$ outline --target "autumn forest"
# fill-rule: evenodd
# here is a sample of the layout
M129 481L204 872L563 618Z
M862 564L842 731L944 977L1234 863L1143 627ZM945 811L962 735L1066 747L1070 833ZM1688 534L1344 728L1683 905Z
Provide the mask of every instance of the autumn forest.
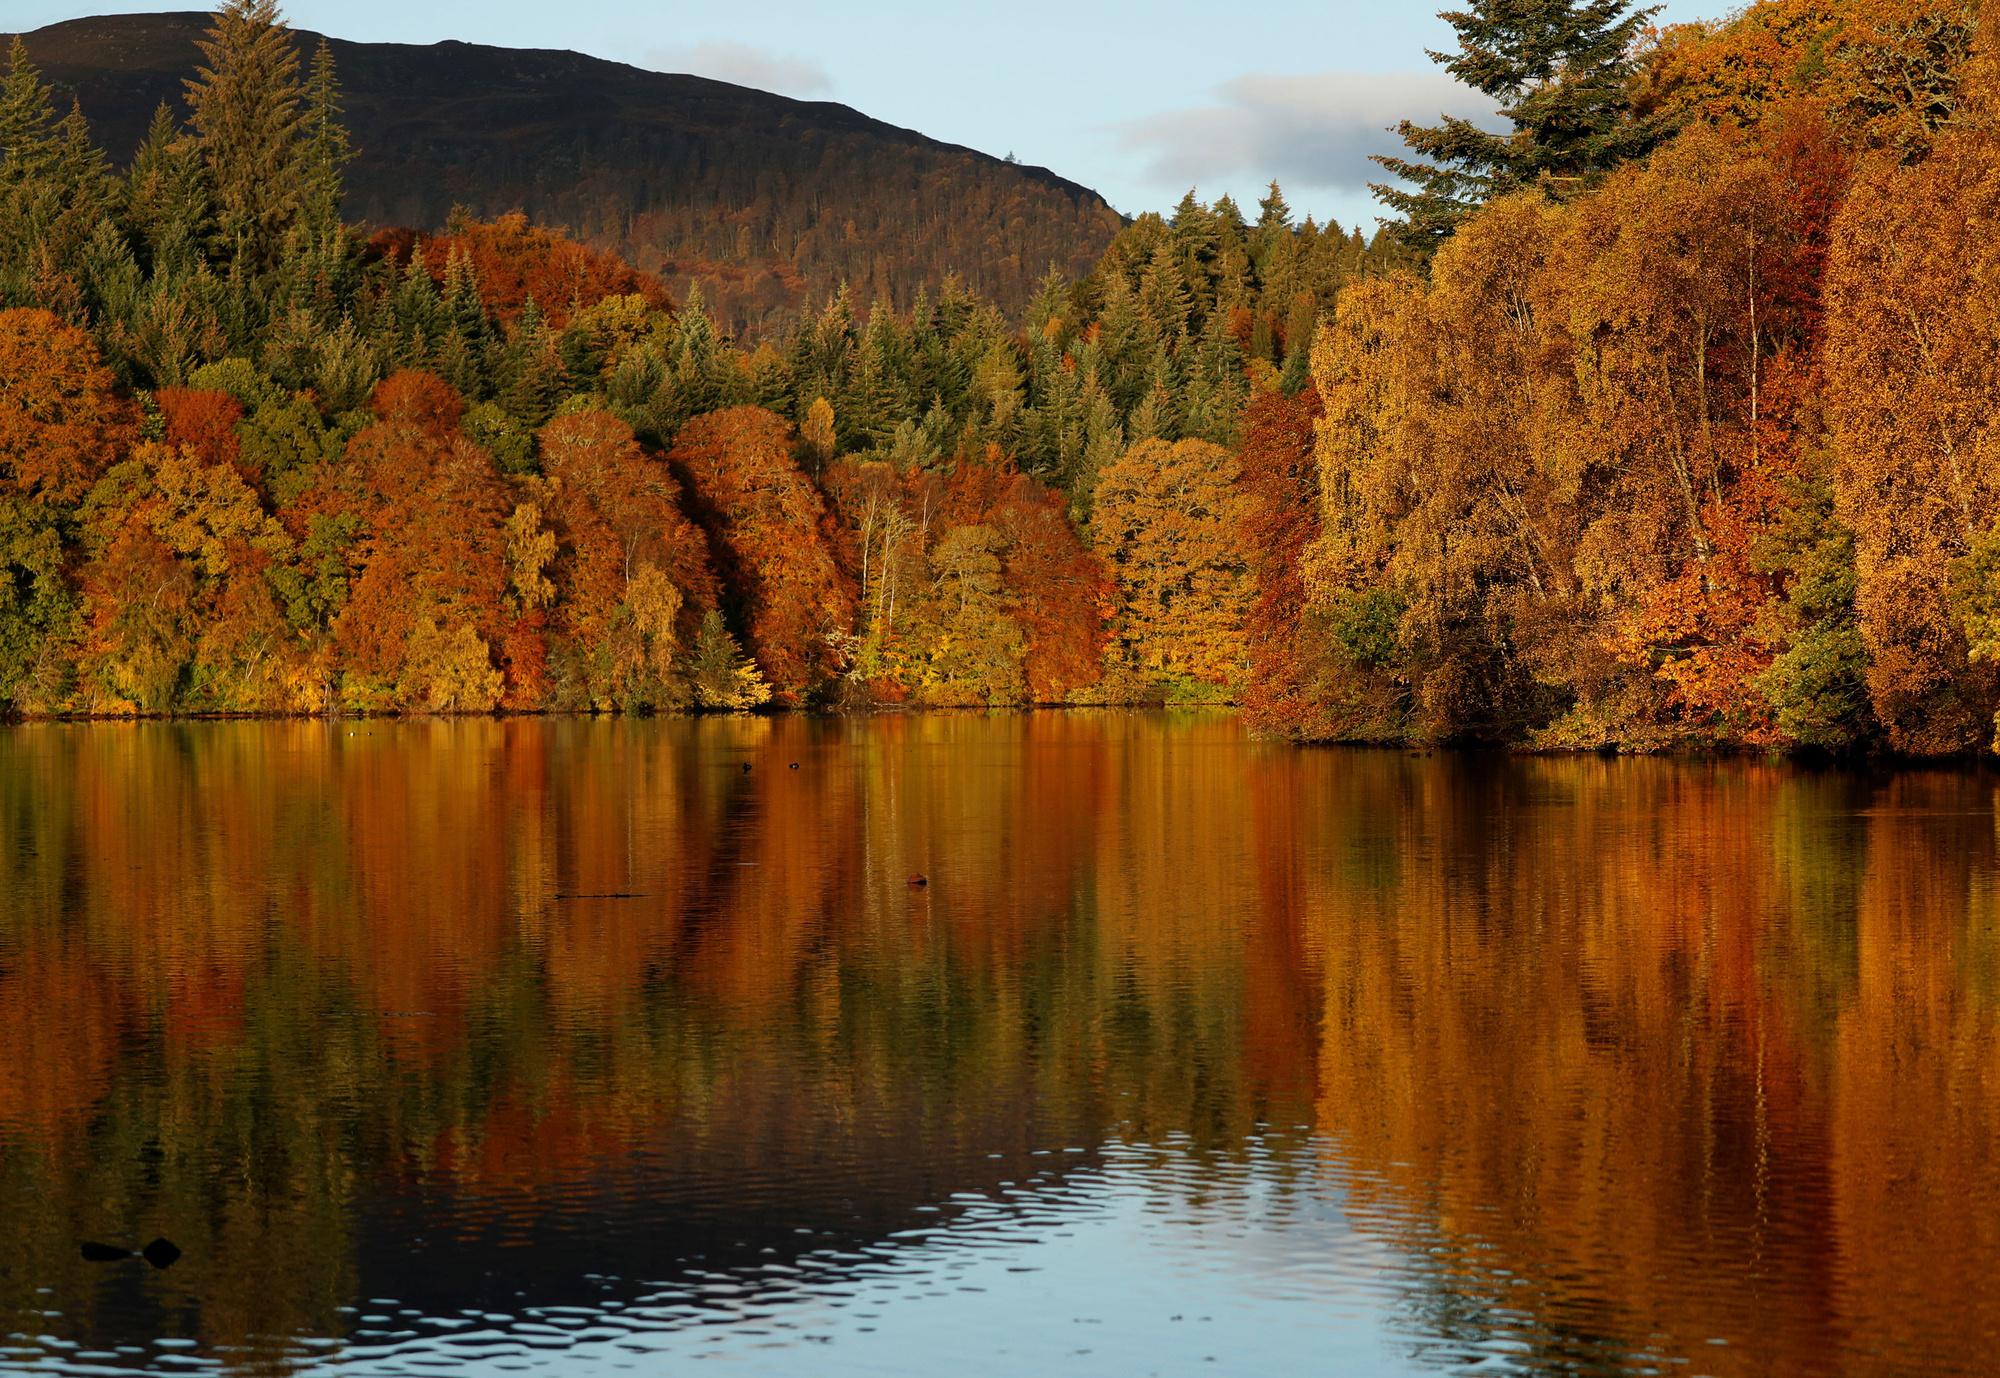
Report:
M1622 0L1469 3L1445 67L1499 107L1495 128L1413 119L1383 170L1384 221L1370 232L1295 217L1276 184L1254 209L1198 197L1122 225L1090 273L1050 272L1018 311L979 297L960 274L833 294L793 318L741 333L599 240L517 214L400 228L343 219L351 145L332 51L298 43L271 0L228 0L214 16L181 104L163 107L128 165L116 165L15 40L0 104L0 706L17 715L589 712L1150 703L1239 705L1255 730L1302 740L1634 750L1737 749L1960 755L1992 746L2000 688L2000 5L1969 0L1759 0L1725 21L1669 26Z

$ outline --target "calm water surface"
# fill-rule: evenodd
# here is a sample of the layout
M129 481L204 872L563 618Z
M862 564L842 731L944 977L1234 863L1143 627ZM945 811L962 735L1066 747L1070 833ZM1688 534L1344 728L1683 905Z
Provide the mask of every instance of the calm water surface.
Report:
M762 721L21 726L0 734L0 1368L69 1372L687 1371L753 1374L1987 1373L2000 1361L2000 800L1994 775L1947 771L1862 777L1755 764L1526 760L1296 750L1254 743L1226 716L1073 715ZM186 1251L172 1269L82 1260L83 1240L138 1245L158 1235Z

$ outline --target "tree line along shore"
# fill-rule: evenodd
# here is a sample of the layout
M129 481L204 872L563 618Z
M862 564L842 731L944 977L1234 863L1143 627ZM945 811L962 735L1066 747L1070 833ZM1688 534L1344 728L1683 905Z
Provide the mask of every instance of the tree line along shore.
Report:
M1304 740L1644 750L1745 748L1956 756L1990 747L2000 684L2000 7L1959 0L1764 0L1721 22L1673 26L1618 0L1469 6L1446 68L1496 101L1498 126L1405 124L1374 234L1297 219L1277 187L1249 214L1226 197L1132 220L1083 279L1052 272L1014 317L945 277L901 308L840 293L785 328L729 339L691 294L518 213L417 231L343 223L341 174L351 157L331 55L302 52L270 0L230 0L215 15L181 111L164 106L128 166L115 169L16 43L0 95L0 702L13 715L705 710L868 705L1239 704L1259 729Z

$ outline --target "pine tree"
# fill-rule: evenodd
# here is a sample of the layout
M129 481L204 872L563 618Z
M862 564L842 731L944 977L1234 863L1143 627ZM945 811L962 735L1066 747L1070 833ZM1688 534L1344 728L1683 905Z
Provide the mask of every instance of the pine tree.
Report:
M725 344L718 336L699 285L694 283L676 316L662 389L662 434L668 435L693 416L721 409L738 400L735 371Z
M1170 243L1162 242L1155 250L1146 266L1139 290L1139 303L1157 339L1169 340L1188 327L1194 312L1194 304L1181 263Z
M1293 297L1287 323L1285 341L1286 353L1278 389L1287 396L1296 396L1311 379L1310 357L1317 321L1314 299L1310 293L1300 292Z
M1235 444L1237 419L1247 397L1241 352L1226 328L1221 314L1212 316L1192 350L1194 357L1182 399L1181 436L1227 446Z
M431 350L448 326L448 320L427 265L421 244L413 249L409 263L390 299L395 348L399 362L416 367L426 366Z
M1259 204L1259 219L1249 238L1249 253L1258 289L1268 297L1275 296L1280 300L1288 300L1294 288L1298 251L1297 238L1292 222L1292 213L1276 180L1270 183L1267 195Z
M17 36L12 45L7 76L0 86L0 305L22 304L30 299L43 230L55 196L56 135L49 90L27 56L25 46Z
M157 107L146 136L135 155L125 178L124 220L145 265L155 274L175 276L194 270L212 226L205 172L195 145L181 135L169 106L163 102Z
M1239 227L1242 219L1227 198L1214 209L1202 205L1191 189L1178 204L1169 222L1169 244L1194 315L1189 321L1190 330L1199 330L1204 310L1215 300L1215 288L1228 221L1231 216Z
M113 179L108 160L93 138L80 108L76 104L55 128L51 174L54 194L59 205L58 221L73 227L79 242L94 232L97 222L111 210Z
M454 246L448 254L444 283L442 306L449 329L456 329L474 349L483 349L488 340L490 328L476 270L470 256L462 247Z
M49 90L29 59L24 42L17 35L11 45L7 77L0 85L0 184L12 187L43 173L52 154L54 114Z
M853 450L879 446L894 434L897 424L916 410L919 401L909 388L905 363L906 343L891 306L885 298L874 303L856 349L856 363L839 398L836 409L840 417L842 438Z
M340 231L345 169L355 155L342 120L343 103L330 45L322 38L311 61L305 92L303 191L303 213L306 224L317 236Z
M1071 331L1070 310L1070 284L1059 268L1051 263L1038 286L1036 294L1029 304L1024 320L1030 339L1047 339L1059 348L1066 344Z
M530 296L514 326L501 360L499 399L504 413L529 430L537 429L549 419L560 400L570 390L571 382L560 351L558 334L547 321L534 299Z
M225 254L260 272L276 263L288 228L305 212L308 193L304 104L298 55L274 0L225 0L199 46L207 62L185 86L193 124L209 172Z
M1470 9L1442 14L1459 36L1458 54L1429 53L1458 81L1495 99L1512 130L1493 134L1464 118L1447 116L1435 127L1404 121L1397 131L1416 157L1375 157L1375 161L1415 189L1376 184L1375 195L1404 219L1397 236L1411 249L1428 256L1474 208L1495 197L1536 185L1560 195L1585 186L1606 170L1647 152L1662 134L1655 122L1634 116L1628 100L1634 40L1658 8L1634 9L1631 0L1475 0Z

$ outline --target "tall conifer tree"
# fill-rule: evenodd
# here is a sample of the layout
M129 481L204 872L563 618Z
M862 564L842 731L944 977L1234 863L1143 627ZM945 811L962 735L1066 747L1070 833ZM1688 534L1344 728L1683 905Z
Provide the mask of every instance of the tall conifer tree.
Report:
M1511 130L1495 134L1462 117L1447 116L1435 127L1403 121L1397 131L1415 157L1378 156L1375 161L1415 189L1375 184L1375 195L1404 219L1397 236L1420 253L1429 254L1477 207L1494 197L1537 184L1558 195L1583 187L1613 166L1648 152L1662 132L1652 123L1634 116L1628 98L1634 39L1658 8L1635 8L1631 0L1477 0L1469 9L1442 13L1458 34L1459 52L1428 54L1460 82L1496 100Z
M260 272L276 264L286 232L307 209L308 173L305 102L298 54L274 0L224 0L199 46L206 62L185 85L194 127L208 168L224 253Z
M303 195L303 211L308 228L317 236L337 232L342 228L341 211L345 169L355 155L342 119L343 103L330 45L322 38L311 61L305 93Z

